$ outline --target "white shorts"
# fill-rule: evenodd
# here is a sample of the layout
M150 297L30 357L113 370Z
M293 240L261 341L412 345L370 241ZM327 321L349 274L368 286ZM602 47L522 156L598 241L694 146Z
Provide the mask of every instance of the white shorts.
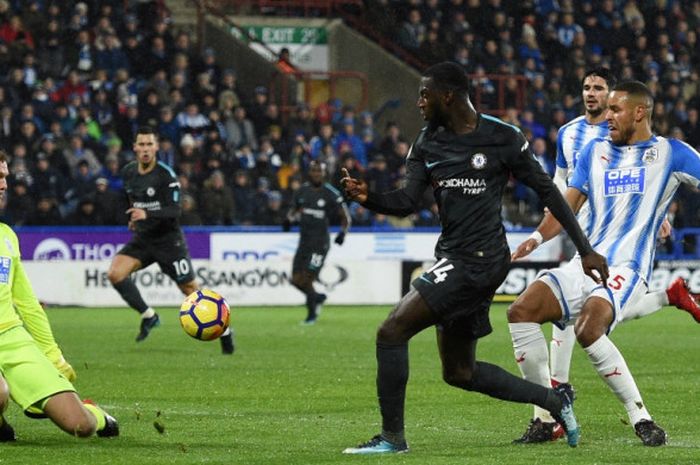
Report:
M602 298L610 302L613 308L613 322L608 326L607 335L611 332L617 324L624 320L625 311L636 301L645 295L648 290L646 282L633 270L627 267L609 267L609 276L607 288L597 283L583 272L580 258L578 255L569 262L558 268L541 271L536 278L548 285L559 302L562 314L562 319L554 323L557 327L563 328L574 323L580 315L583 306L587 299L594 296Z

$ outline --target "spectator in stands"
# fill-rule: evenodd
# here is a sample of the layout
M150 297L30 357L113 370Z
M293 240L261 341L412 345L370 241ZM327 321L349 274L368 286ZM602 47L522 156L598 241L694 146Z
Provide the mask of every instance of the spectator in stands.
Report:
M189 134L197 141L201 141L205 130L210 124L209 119L200 112L198 104L192 101L187 103L185 110L179 113L176 118L179 130L181 134Z
M250 225L255 224L256 213L255 206L255 192L250 185L250 178L248 174L245 170L237 170L234 177L233 192L234 203L236 207L234 215L234 223L238 225Z
M57 207L56 199L48 194L44 194L38 199L34 210L27 219L25 225L30 226L37 226L41 225L46 226L59 226L63 224L63 220Z
M337 153L342 154L349 152L352 153L359 164L362 168L366 168L368 164L366 148L361 138L355 134L355 122L351 119L346 119L343 122L341 131L336 138L334 147Z
M259 215L258 220L259 224L270 225L282 225L286 217L286 209L284 205L282 195L279 191L274 190L269 192L266 206L262 213Z
M292 74L296 72L296 67L292 63L291 59L290 50L286 47L282 47L279 52L276 65L279 70L283 73L288 74Z
M181 203L182 209L180 220L180 224L183 226L198 226L203 224L202 220L199 214L196 202L193 196L188 194L183 194Z
M222 171L215 170L207 179L204 183L203 188L200 194L199 209L204 224L213 225L232 225L234 222L235 212L233 194L231 190L225 183Z
M101 211L96 207L94 199L90 196L86 196L79 201L78 206L75 212L68 216L66 223L71 225L82 226L93 226L105 224L102 219Z
M74 178L77 174L78 168L78 163L83 160L88 163L89 172L95 176L101 169L101 165L94 152L90 148L85 148L83 140L79 134L73 134L70 138L70 146L64 150L63 154Z
M92 193L84 194L82 198L89 198L93 200L96 208L100 213L101 219L105 225L126 225L128 220L126 212L128 205L127 199L123 191L114 191L109 188L109 180L104 177L98 177L94 182L94 187Z
M402 23L398 33L398 44L410 51L415 52L417 51L425 36L426 28L422 21L420 10L417 8L413 8L408 13L406 20Z
M244 145L248 145L254 151L258 149L258 141L253 123L247 116L245 108L241 106L237 106L233 110L232 114L226 115L224 121L225 130L227 135L227 146L229 150L236 150Z
M28 220L33 214L35 206L35 201L30 194L28 185L26 180L22 178L16 178L11 184L11 192L7 201L5 212L12 225L19 226L26 225Z

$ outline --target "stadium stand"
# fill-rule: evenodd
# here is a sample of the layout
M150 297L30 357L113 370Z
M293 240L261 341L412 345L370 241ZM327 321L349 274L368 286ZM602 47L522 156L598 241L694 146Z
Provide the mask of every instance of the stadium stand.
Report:
M293 191L299 186L310 159L325 160L334 183L342 166L383 190L398 184L410 141L394 121L377 128L371 108L362 112L336 99L311 108L305 101L281 109L270 91L271 82L259 82L252 93L240 90L236 68L220 66L216 51L195 41L195 34L171 22L163 1L0 1L0 146L11 156L12 188L2 209L2 220L14 225L122 224L119 168L134 158L130 148L137 126L147 124L157 127L162 140L160 158L178 172L186 199L186 222L193 224L250 225L279 222ZM473 76L478 107L524 129L545 169L552 172L557 128L580 113L580 80L587 67L605 64L621 77L644 80L656 94L655 132L681 138L700 149L700 43L700 1L646 2L605 0L563 1L440 0L266 1L209 2L227 11L280 16L338 16L416 69L447 59L461 63ZM541 207L525 186L512 184L503 218L514 226L534 226L541 216ZM433 199L426 198L422 211L405 221L373 215L357 205L352 210L356 224L381 227L429 226L437 224ZM700 227L700 203L697 191L683 189L674 204L672 218L676 227ZM214 196L232 212L212 216L204 205ZM295 73L293 62L286 72Z

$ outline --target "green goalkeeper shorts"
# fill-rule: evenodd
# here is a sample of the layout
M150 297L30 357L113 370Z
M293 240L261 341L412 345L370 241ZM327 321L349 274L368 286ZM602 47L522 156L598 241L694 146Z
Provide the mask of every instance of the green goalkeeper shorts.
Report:
M60 373L43 353L23 326L17 326L0 334L0 373L7 383L9 387L11 397L24 411L39 414L43 412L43 408L47 400L52 396L60 392L75 391L74 386Z

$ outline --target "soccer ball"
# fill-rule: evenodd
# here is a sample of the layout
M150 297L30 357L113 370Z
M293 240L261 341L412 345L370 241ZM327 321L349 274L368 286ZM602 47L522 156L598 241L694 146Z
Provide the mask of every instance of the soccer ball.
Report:
M207 341L214 340L223 334L228 327L229 323L230 313L229 307L226 301L221 295L214 291L207 289L201 289L187 296L181 306L179 316L181 325L186 333L190 336L197 339Z

